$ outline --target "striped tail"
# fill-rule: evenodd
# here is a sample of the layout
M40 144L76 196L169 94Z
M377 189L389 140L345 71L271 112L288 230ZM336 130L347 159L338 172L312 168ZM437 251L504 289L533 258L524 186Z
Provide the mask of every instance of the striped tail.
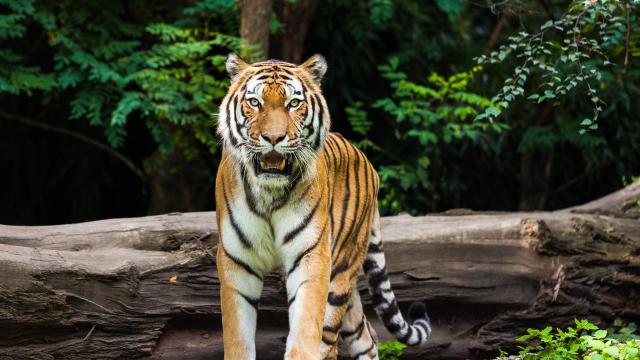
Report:
M363 267L367 280L369 290L375 310L387 329L391 333L401 342L411 346L416 346L425 343L431 334L431 323L426 311L426 306L419 302L411 304L409 311L409 322L407 322L400 312L386 272L386 262L380 235L379 218L377 214L373 224L369 247Z

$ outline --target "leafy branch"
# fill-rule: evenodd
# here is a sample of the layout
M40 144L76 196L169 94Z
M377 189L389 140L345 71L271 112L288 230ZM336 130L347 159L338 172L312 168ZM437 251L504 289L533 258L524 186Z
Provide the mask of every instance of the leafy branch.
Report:
M581 134L598 128L597 121L605 105L596 86L591 83L600 80L604 69L613 65L609 59L605 50L620 42L621 30L626 28L628 33L629 22L625 21L628 6L638 10L640 2L636 1L626 3L613 0L590 0L576 2L563 17L557 20L548 20L536 33L522 32L509 38L507 44L501 46L498 50L476 58L476 62L481 65L500 64L510 56L514 56L522 63L514 68L513 75L504 81L503 86L492 100L497 105L489 108L476 118L494 120L518 98L525 94L525 86L534 73L538 73L542 80L536 91L529 95L527 99L541 103L545 101L558 101L576 88L585 87L584 92L592 106L592 115L583 119L579 130Z

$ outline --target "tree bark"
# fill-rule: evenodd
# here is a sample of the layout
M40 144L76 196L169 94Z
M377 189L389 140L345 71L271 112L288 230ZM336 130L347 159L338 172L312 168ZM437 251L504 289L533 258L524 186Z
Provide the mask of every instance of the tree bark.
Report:
M184 212L201 211L211 207L213 190L213 184L210 180L214 176L212 167L200 156L188 160L180 149L168 154L164 154L157 150L144 161L149 172L147 184L149 195L149 202L147 215L153 215L166 213L170 211L180 211ZM193 184L207 184L210 186L193 186Z
M269 55L269 26L272 15L272 0L238 0L237 3L241 12L240 31L240 36L245 39L248 45L256 48L245 48L240 55L249 61L256 60L265 60ZM257 50L259 54L254 53Z
M292 3L285 1L283 3L281 18L285 30L276 38L280 49L280 59L290 62L298 64L304 60L302 58L306 36L310 28L317 6L317 0L302 0Z
M518 209L521 211L529 211L540 210L544 208L548 198L549 192L550 180L552 173L554 150L553 145L548 149L544 149L544 151L537 151L534 149L526 149L522 154L520 164L520 197ZM551 102L546 102L541 113L533 123L527 126L543 126L553 121L553 107Z
M576 318L587 318L604 326L616 318L640 321L640 198L640 181L619 192L576 208L552 212L484 213L457 211L422 217L401 216L382 218L382 231L391 281L403 311L412 301L426 301L434 326L433 339L424 347L407 349L405 359L487 358L500 349L514 348L514 339L531 327L568 325ZM70 225L28 227L0 226L0 338L0 359L129 359L147 357L158 359L222 359L219 287L214 261L216 230L213 212L203 212L108 220ZM281 359L287 330L287 307L284 287L279 274L268 275L260 307L257 341L259 359ZM377 320L373 324L382 340L390 338ZM371 302L362 281L359 286L365 303Z

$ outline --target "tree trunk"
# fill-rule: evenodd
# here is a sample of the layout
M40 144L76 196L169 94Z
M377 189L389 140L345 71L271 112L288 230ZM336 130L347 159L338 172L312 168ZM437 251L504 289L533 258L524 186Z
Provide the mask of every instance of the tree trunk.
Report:
M317 0L300 0L293 3L287 1L283 1L281 20L284 26L284 31L275 39L279 48L280 59L294 63L299 64L304 60L302 58L306 36L311 25L317 6Z
M263 60L267 58L269 54L269 26L272 15L272 0L238 0L238 5L241 12L240 32L240 36L245 39L248 45L255 48L249 48L242 51L241 56L250 61L257 60ZM256 55L256 49L260 53Z
M211 208L213 201L213 183L211 179L215 176L212 172L212 167L200 156L190 159L186 158L180 149L167 154L162 153L158 149L144 161L149 172L147 185L149 193L148 215L162 214L171 211L181 211L186 212L207 210ZM193 186L193 184L209 184L209 186Z
M553 145L548 149L544 149L544 151L537 151L534 149L525 149L522 154L520 164L520 197L518 209L521 211L531 211L544 209L549 193L550 180L552 172L554 153ZM533 124L526 126L543 126L553 121L553 113L554 109L551 102L546 102L541 113L534 122Z
M555 212L491 213L455 212L419 217L401 216L382 218L382 229L391 281L403 311L413 301L426 301L434 326L433 339L424 347L407 349L405 359L486 358L500 349L514 348L514 339L530 327L570 325L574 318L587 318L604 326L616 318L640 321L640 279L640 181L626 189L582 206ZM109 220L69 225L29 227L0 226L0 346L0 359L129 359L147 357L158 359L222 359L219 287L214 260L216 232L213 212L204 212ZM260 359L281 359L287 330L287 308L284 286L278 274L268 275L260 305L257 346ZM390 338L376 319L373 324L382 340ZM365 303L371 302L362 281L359 286Z

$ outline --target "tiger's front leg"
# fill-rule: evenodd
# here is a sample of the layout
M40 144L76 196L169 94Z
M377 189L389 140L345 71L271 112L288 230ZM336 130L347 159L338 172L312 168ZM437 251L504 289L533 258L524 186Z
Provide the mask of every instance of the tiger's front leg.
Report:
M319 231L314 234L305 231L287 244L282 245L285 251L291 255L284 263L287 275L286 284L289 306L289 320L290 328L286 347L285 360L320 360L319 345L321 341L324 316L329 285L331 256L330 255L328 223L325 223Z
M247 264L227 253L224 248L222 242L219 242L216 259L218 275L220 282L221 307L223 328L224 360L256 360L255 341L257 314L257 307L263 286L262 276L253 270Z

